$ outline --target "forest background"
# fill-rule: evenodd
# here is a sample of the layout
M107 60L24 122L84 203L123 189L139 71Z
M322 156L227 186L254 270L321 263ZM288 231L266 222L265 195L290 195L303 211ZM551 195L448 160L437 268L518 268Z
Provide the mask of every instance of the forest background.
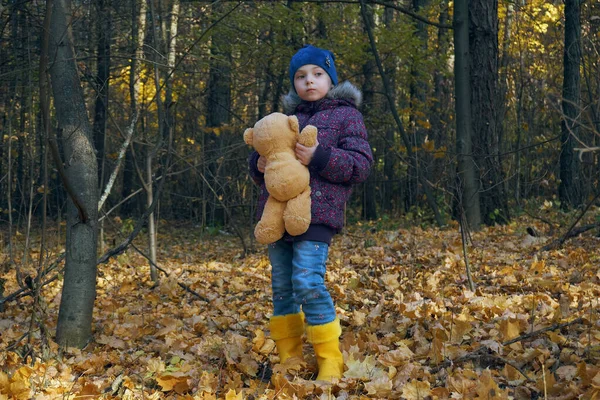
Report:
M7 1L0 7L0 235L1 299L4 360L0 381L11 388L0 396L63 395L122 396L167 395L206 396L248 396L249 386L254 396L332 394L310 383L282 383L277 372L268 387L273 355L268 340L261 336L269 298L247 289L268 278L264 256L251 238L257 192L248 176L243 131L264 115L281 110L280 97L288 91L287 65L292 54L306 42L334 51L338 75L363 90L363 112L376 162L368 182L358 186L346 212L349 229L339 244L354 253L333 251L332 273L347 325L358 329L356 342L346 341L348 381L333 391L338 395L410 398L413 387L418 397L473 393L546 393L556 383L555 393L597 394L595 359L599 335L595 316L598 277L591 266L598 260L592 236L569 250L550 250L515 261L514 253L542 245L542 235L556 236L584 220L580 233L597 226L598 136L600 129L600 3L593 1L490 0L334 1ZM158 332L122 308L95 296L117 293L124 305L129 292L150 305ZM487 267L501 265L507 277L476 291L469 269L469 246L473 246L474 281L494 279ZM500 351L527 332L546 341L531 347ZM449 372L443 360L466 361L492 359L489 363ZM536 332L549 327L560 330L573 324L580 330L561 337ZM110 315L137 331L125 340L123 329L104 323ZM236 321L253 301L264 305L250 320ZM492 263L480 248L498 246L497 239L505 245ZM95 362L89 365L81 348L89 344L93 333ZM512 280L532 273L542 281L519 286ZM233 271L245 276L240 282L212 275ZM230 316L224 298L239 304L235 319ZM399 287L415 285L412 298L403 298ZM564 323L570 306L577 307L579 318ZM175 313L172 302L198 303ZM103 282L115 279L115 292L103 292ZM432 295L440 286L450 288L441 300ZM551 342L559 350L557 354L540 351ZM419 320L429 314L437 317L411 325L403 319ZM514 286L528 293L503 297ZM551 318L538 327L536 311ZM139 344L143 336L167 343ZM57 344L73 353L59 358ZM179 337L187 326L196 339ZM373 284L390 289L381 298ZM555 382L548 383L545 368L551 368ZM528 245L510 235L526 234ZM39 378L54 367L51 381ZM374 330L361 332L368 319ZM143 372L132 372L139 358ZM201 354L199 366L189 356ZM134 341L137 353L126 353ZM576 376L578 386L566 385Z

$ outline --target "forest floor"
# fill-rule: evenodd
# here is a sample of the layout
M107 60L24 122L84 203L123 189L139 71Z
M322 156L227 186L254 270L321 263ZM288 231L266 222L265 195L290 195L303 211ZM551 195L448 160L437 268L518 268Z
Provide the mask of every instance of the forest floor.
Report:
M341 347L345 356L345 376L333 385L314 381L316 362L310 346L305 344L305 363L293 362L281 366L267 327L270 314L270 267L264 247L244 258L239 238L222 234L201 237L197 228L172 226L160 228L158 263L170 276L162 275L158 286L151 283L148 262L133 249L99 266L92 342L83 349L59 349L53 339L60 300L61 278L45 286L32 324L33 298L25 297L6 303L0 314L0 399L353 399L549 399L598 398L600 394L600 239L591 231L569 240L557 250L540 251L545 239L526 234L527 226L544 233L548 225L528 218L518 218L508 226L489 227L473 234L467 250L475 291L469 291L461 234L456 223L442 229L433 228L387 229L376 223L355 225L334 239L328 263L327 283L334 298L343 328ZM3 273L5 297L18 289L14 270ZM554 235L563 234L574 215L569 215ZM136 238L137 248L145 248L145 238ZM33 275L34 268L22 267L24 272ZM6 253L0 253L0 264L6 261Z

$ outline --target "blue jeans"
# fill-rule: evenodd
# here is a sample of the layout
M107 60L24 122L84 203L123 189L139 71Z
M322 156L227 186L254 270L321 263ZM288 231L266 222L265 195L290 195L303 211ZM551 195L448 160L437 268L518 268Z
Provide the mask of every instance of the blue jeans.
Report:
M326 263L328 255L328 245L322 242L312 241L287 242L282 239L268 246L270 260L272 267L272 286L274 310L273 315L275 316L299 313L302 308L308 325L322 325L333 321L336 317L336 313L332 298L325 286L324 280L326 269Z

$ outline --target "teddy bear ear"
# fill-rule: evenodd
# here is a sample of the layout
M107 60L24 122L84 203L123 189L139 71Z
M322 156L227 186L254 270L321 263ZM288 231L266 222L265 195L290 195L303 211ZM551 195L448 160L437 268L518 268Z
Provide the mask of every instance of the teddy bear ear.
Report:
M253 140L253 128L247 128L244 132L243 136L244 138L245 143L252 146Z
M300 133L299 126L298 118L295 116L293 115L288 117L288 120L290 128L296 133L298 134Z

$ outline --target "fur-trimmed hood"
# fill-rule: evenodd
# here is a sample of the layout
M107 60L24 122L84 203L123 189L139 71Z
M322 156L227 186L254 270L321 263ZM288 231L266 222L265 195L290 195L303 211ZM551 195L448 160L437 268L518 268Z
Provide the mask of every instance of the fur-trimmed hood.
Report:
M348 81L344 81L334 87L329 91L324 99L343 100L351 102L356 108L360 107L362 100L362 93L358 88ZM298 105L299 105L303 102L295 91L293 89L286 95L282 96L282 101L285 114L290 115L294 113Z

